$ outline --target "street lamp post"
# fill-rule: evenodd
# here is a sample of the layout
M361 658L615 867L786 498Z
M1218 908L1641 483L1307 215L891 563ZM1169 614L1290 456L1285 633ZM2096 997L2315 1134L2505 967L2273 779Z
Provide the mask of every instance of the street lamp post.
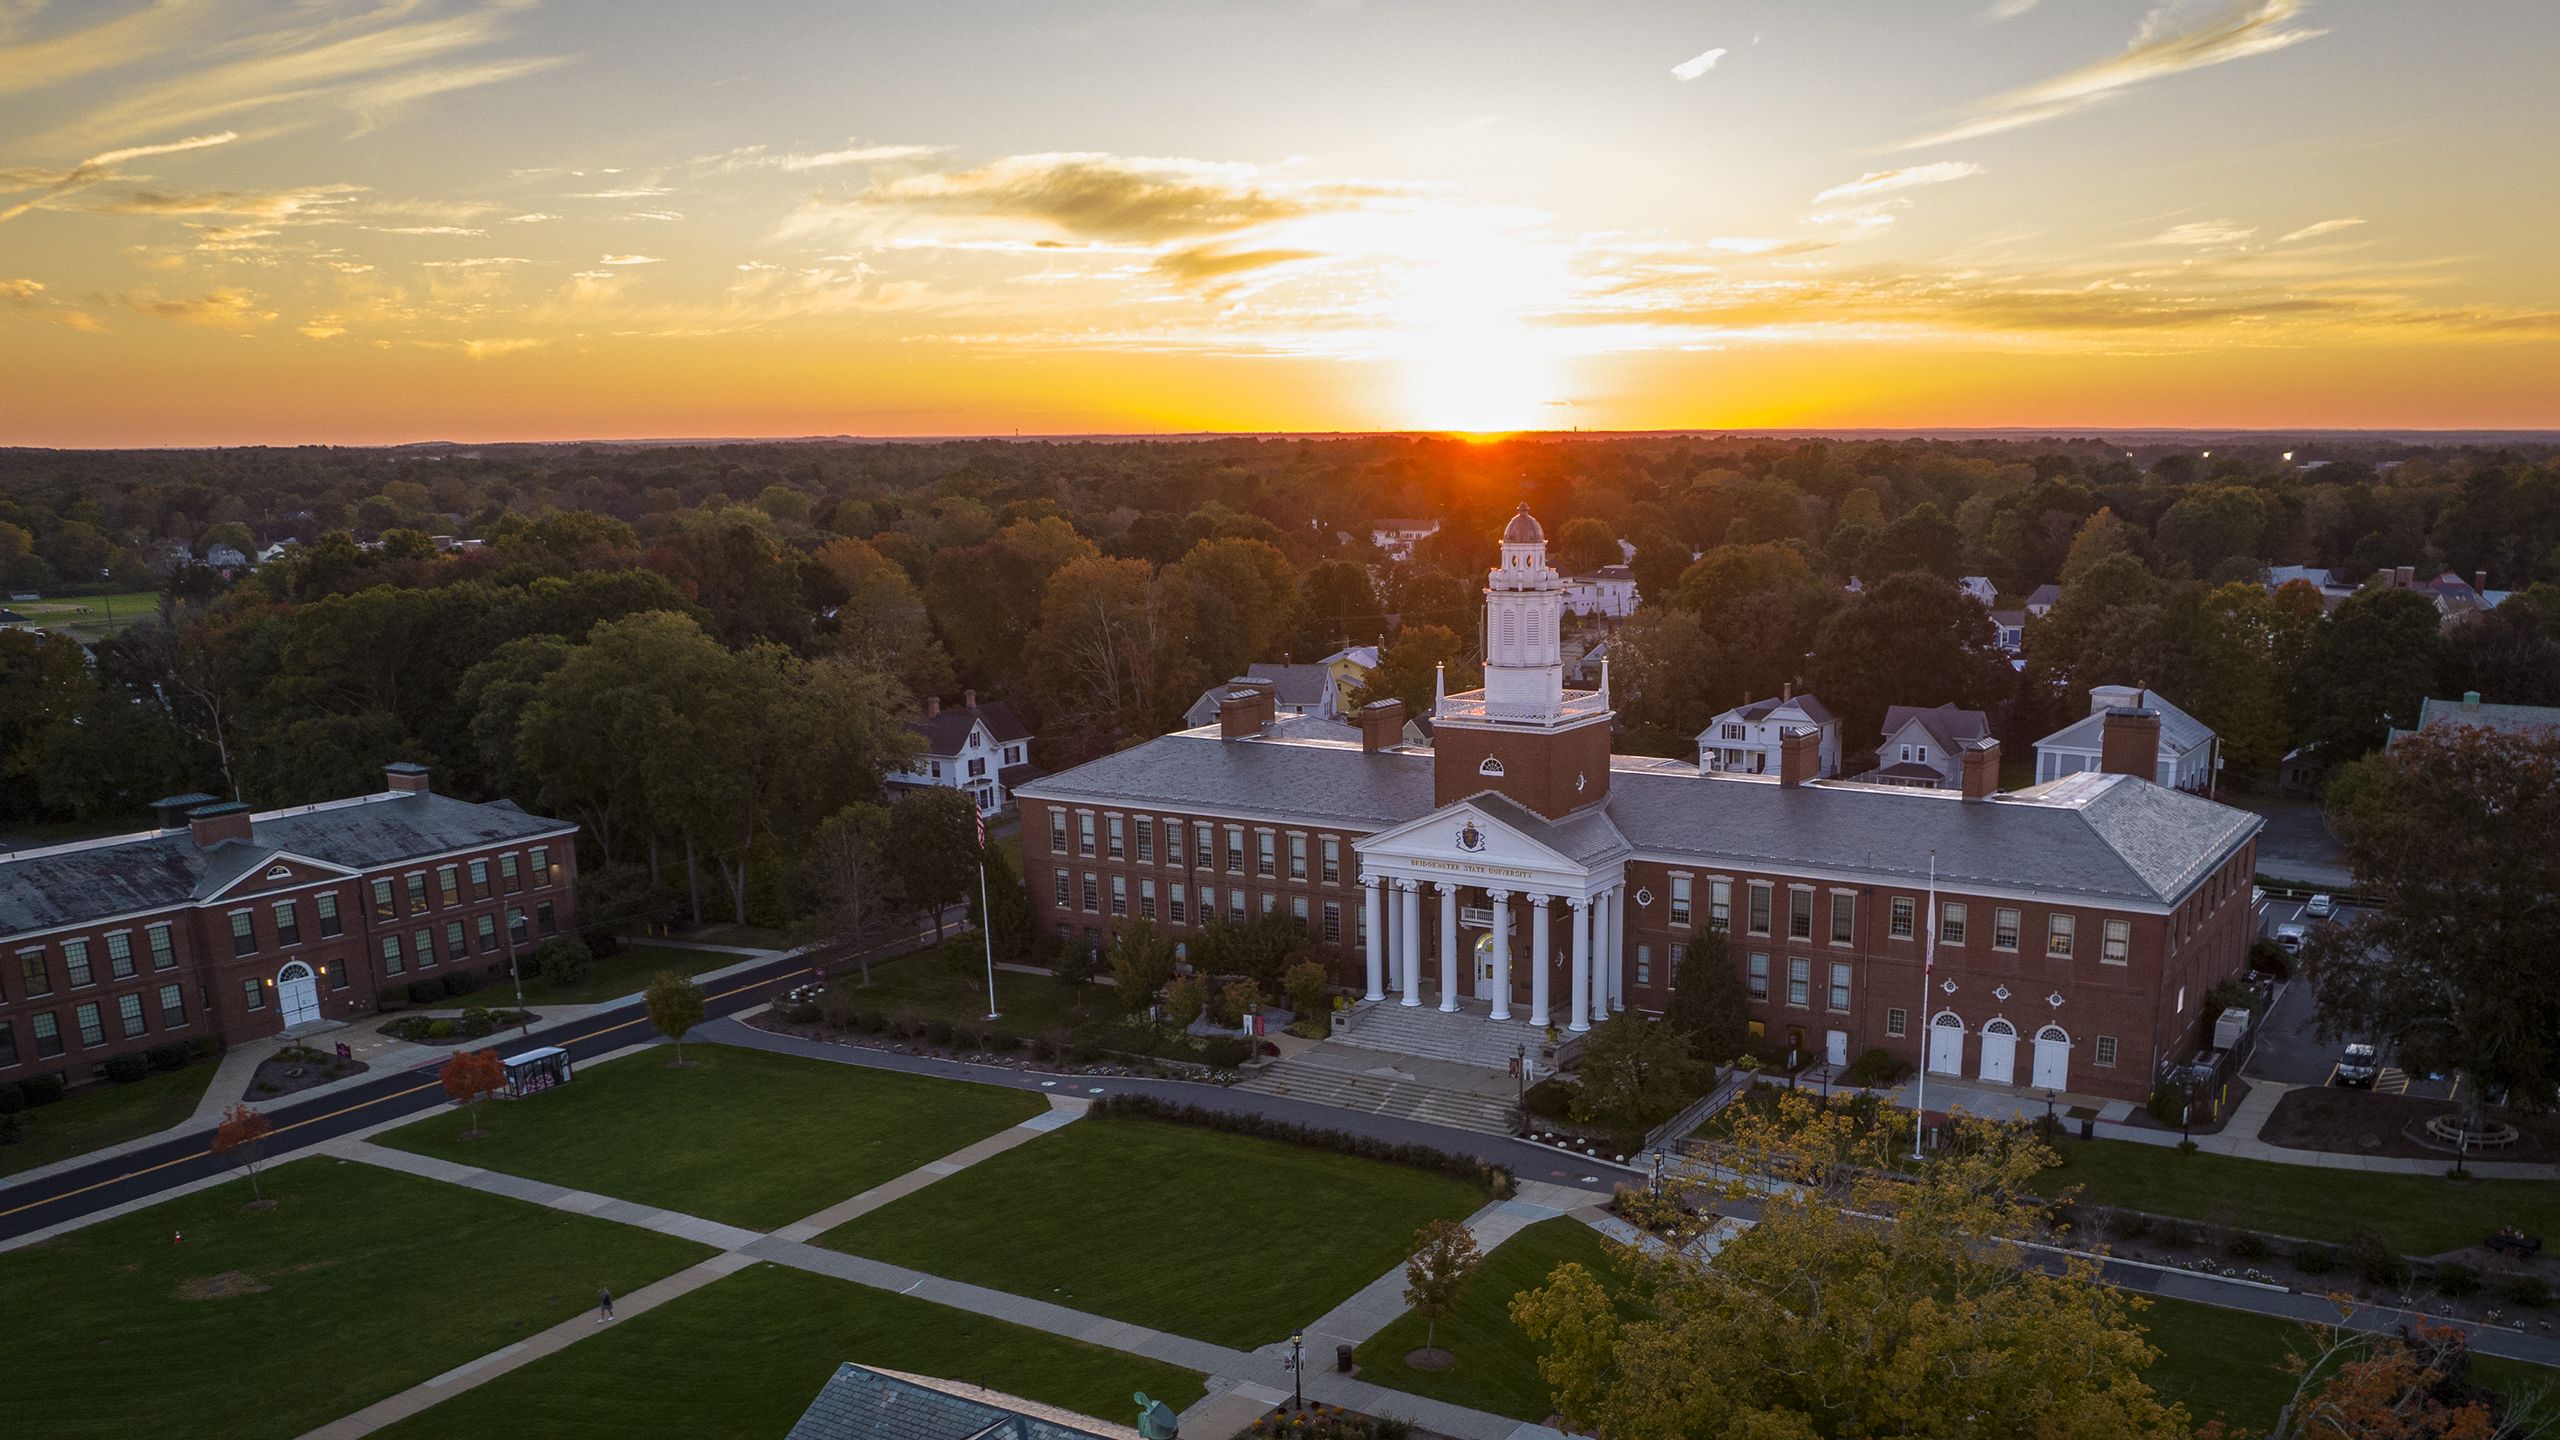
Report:
M522 989L519 957L511 952L510 957L510 976L514 988L521 1035L529 1036L529 1013L526 1009Z
M1292 1375L1293 1386L1292 1407L1294 1411L1304 1411L1302 1378L1303 1370L1303 1330L1293 1331L1290 1338L1291 1354L1286 1364Z

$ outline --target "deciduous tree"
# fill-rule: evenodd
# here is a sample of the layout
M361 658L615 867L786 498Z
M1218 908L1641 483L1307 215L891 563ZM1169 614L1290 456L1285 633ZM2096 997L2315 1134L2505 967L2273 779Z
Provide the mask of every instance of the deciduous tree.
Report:
M1158 934L1151 922L1142 918L1133 922L1117 939L1110 953L1110 967L1121 1008L1130 1015L1143 1014L1154 1002L1174 971L1173 945Z
M1742 1055L1749 1043L1749 1002L1747 989L1733 962L1725 930L1711 927L1690 941L1673 973L1674 989L1665 1010L1664 1022L1687 1037L1693 1057L1704 1064L1723 1065Z
M682 1043L686 1034L703 1020L705 1009L704 997L699 987L690 977L674 971L661 971L652 977L644 993L644 1005L654 1027L676 1045L677 1057L673 1065L680 1068L687 1064L682 1055Z
M469 1106L469 1126L459 1138L469 1140L486 1134L479 1126L479 1108L482 1101L505 1085L504 1065L494 1050L456 1050L439 1069L438 1077L451 1101Z
M1436 1352L1436 1323L1454 1314L1468 1284L1483 1258L1472 1232L1460 1220L1440 1219L1428 1223L1417 1233L1405 1264L1407 1283L1403 1298L1407 1306L1426 1321L1425 1352Z
M212 1153L236 1157L233 1161L252 1182L253 1204L264 1204L257 1173L263 1158L263 1141L273 1128L265 1114L244 1103L233 1104L222 1116L211 1143Z
M822 823L805 856L812 888L820 898L830 938L853 947L865 987L870 984L870 953L897 919L913 915L915 909L899 889L900 867L893 852L891 812L887 807L867 802L846 806Z

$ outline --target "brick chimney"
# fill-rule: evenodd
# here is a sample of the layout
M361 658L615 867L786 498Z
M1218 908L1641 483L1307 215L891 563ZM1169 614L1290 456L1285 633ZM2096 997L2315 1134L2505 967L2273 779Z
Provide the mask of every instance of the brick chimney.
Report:
M974 711L979 707L974 688L964 689L964 708Z
M2415 574L2414 565L2397 566L2393 573L2392 583L2395 587L2405 589L2413 586Z
M1984 800L1998 792L2001 754L1998 740L1985 737L1963 742L1961 779L1963 797L1969 801Z
M2118 706L2106 711L2103 720L2100 769L2107 774L2128 775L2149 780L2157 777L2161 722L2158 711L2145 708Z
M391 763L385 767L387 790L398 793L427 793L430 789L430 771L425 765L405 761Z
M1222 740L1232 740L1255 737L1276 718L1276 683L1269 680L1240 678L1231 682L1218 699Z
M939 695L925 697L924 705L924 715L927 720L936 719L941 712L942 705Z
M2488 589L2488 573L2485 569L2474 572L2472 578L2472 587L2474 591L2485 595Z
M1790 786L1800 785L1820 777L1821 761L1821 732L1816 726L1783 727L1780 738L1780 778L1782 784Z
M249 806L240 802L219 802L197 807L188 813L188 822L193 842L200 850L231 840L246 842L252 838L252 813Z
M1401 743L1406 715L1404 703L1399 699L1384 699L1370 702L1362 707L1357 716L1364 752L1374 753Z

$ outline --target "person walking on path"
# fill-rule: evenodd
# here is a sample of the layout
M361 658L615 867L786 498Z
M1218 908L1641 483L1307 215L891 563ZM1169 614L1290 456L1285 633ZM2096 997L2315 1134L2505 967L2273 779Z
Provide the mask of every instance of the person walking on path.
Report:
M598 1292L599 1308L598 1324L602 1324L613 1318L612 1297L609 1287L600 1287Z

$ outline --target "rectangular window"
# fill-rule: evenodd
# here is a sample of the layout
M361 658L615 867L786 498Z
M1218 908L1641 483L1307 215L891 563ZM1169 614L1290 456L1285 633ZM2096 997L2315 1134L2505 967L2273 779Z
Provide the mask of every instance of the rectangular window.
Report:
M340 936L342 931L337 894L333 892L324 892L315 897L315 907L320 935L325 938Z
M1154 856L1154 823L1151 818L1141 816L1134 821L1136 858L1140 863L1152 863Z
M1636 948L1634 967L1634 983L1638 986L1649 986L1651 953L1649 945L1640 943Z
M498 856L501 880L504 888L508 893L518 893L522 888L522 882L517 854L510 852Z
M127 1038L139 1037L145 1033L144 1000L139 992L118 996L119 1021L122 1037Z
M1747 965L1748 988L1751 999L1765 1001L1770 997L1770 971L1769 956L1763 952L1749 955Z
M298 943L300 939L297 906L293 901L282 901L273 906L275 928L279 945L290 946Z
M59 1057L65 1050L55 1015L50 1012L40 1012L31 1017L31 1027L34 1038L35 1053L40 1058Z
M381 940L381 956L384 975L395 975L403 973L406 968L399 937L395 934L385 934Z
M256 949L253 915L245 909L231 912L229 918L235 957L251 955Z
M491 894L488 859L478 858L467 862L473 897L477 899L488 899Z
M1677 986L1686 955L1686 942L1674 941L1669 944L1667 955L1669 970L1668 979L1672 985Z
M1260 892L1260 913L1268 914L1275 910L1279 896L1274 892Z
M1329 943L1338 943L1341 938L1341 906L1339 902L1327 900L1324 904L1322 938Z
M117 979L128 979L133 977L136 971L131 948L129 932L115 932L106 936L105 941L111 977Z
M183 987L177 984L166 984L159 987L158 996L159 1005L162 1011L164 1029L179 1028L185 1026L187 1020Z
M432 930L426 927L419 927L412 932L412 945L420 969L430 968L436 964Z
M2076 916L2067 913L2057 912L2049 916L2048 935L2048 955L2054 958L2068 958L2072 955L2076 929Z
M429 906L425 873L410 873L404 877L409 915L423 914Z
M147 927L145 932L154 970L167 970L175 967L172 927L169 923L158 923ZM324 897L330 914L334 916L334 897ZM324 929L324 933L335 934L335 929Z
M1732 883L1730 879L1711 876L1709 884L1709 924L1716 929L1729 929L1730 921Z
M1667 923L1676 928L1689 926L1692 922L1692 879L1686 875L1673 875L1670 879L1669 914Z
M1291 896L1291 910L1295 919L1303 926L1309 918L1309 900L1304 894ZM1273 897L1266 895L1266 911L1269 907L1269 902Z
M1848 945L1854 942L1855 895L1850 892L1834 891L1830 897L1830 943L1837 945Z
M1231 826L1226 828L1226 872L1232 874L1244 874L1244 859L1243 832L1241 827Z
M1194 843L1194 863L1197 868L1204 870L1214 869L1216 863L1214 851L1213 827L1207 822L1199 822L1195 824Z
M1241 889L1230 890L1229 916L1231 923L1240 924L1244 923L1248 917L1246 892Z
M1844 1012L1849 1009L1851 993L1851 966L1846 962L1835 961L1830 964L1827 1003L1827 1009L1834 1012Z
M537 931L540 935L548 937L557 934L557 921L554 903L548 899L537 901L536 914Z
M2117 1064L2118 1054L2118 1044L2117 1037L2109 1035L2100 1035L2095 1038L2094 1055L2094 1063L2101 1067L2113 1067Z
M1116 916L1126 916L1128 912L1127 882L1124 876L1114 875L1111 879L1111 906L1110 913Z
M1773 887L1766 882L1750 882L1748 890L1747 934L1765 936L1769 934L1773 901Z
M392 881L386 877L374 879L371 883L372 897L376 919L396 919L396 906ZM474 862L475 882L479 880L485 862Z
M1808 887L1792 887L1790 893L1789 938L1797 940L1809 940L1812 936L1814 895Z
M1151 878L1141 879L1139 898L1140 916L1151 922L1157 919L1157 907L1156 882Z
M1328 835L1321 838L1321 881L1328 884L1338 883L1340 879L1340 854L1338 837Z
M478 950L484 954L496 951L498 946L496 923L494 915L484 913L477 917L476 933Z
M2122 965L2129 963L2130 921L2118 919L2108 919L2103 926L2102 963Z
M1809 957L1789 956L1788 961L1788 980L1787 1003L1792 1008L1806 1008L1809 1004L1810 970Z
M1165 852L1166 865L1180 869L1185 863L1183 851L1183 825L1179 821L1168 819L1164 824Z
M519 908L510 908L507 912L508 939L511 950L523 947L528 943L529 938L526 913Z
M1079 848L1079 853L1084 856L1092 856L1096 850L1095 817L1092 812L1080 811L1077 816Z
M2021 921L2021 911L2015 908L1995 907L1993 946L1995 950L2014 951L2019 948Z
M1273 878L1276 874L1276 846L1277 838L1273 832L1264 830L1257 833L1257 875L1261 878Z
M104 1037L102 1010L96 1001L82 1003L76 1007L75 1015L81 1044L84 1048L92 1048L103 1044Z
M1290 878L1296 881L1305 881L1308 877L1307 836L1294 833L1289 836L1289 856Z
M94 979L86 939L72 939L61 942L69 984L74 988L84 987L93 983Z
M1885 1034L1890 1038L1904 1038L1908 1032L1908 1012L1900 1007L1889 1007L1886 1013Z
M244 1009L251 1012L260 1011L267 1007L263 986L257 978L251 977L241 980Z
M545 887L553 883L554 875L549 859L548 846L534 846L529 850L529 865L533 884L538 887Z
M461 920L455 919L447 922L445 926L444 941L445 951L449 958L458 961L470 954L465 927Z
M1071 881L1069 871L1061 868L1053 870L1053 892L1055 899L1055 905L1059 908L1072 908Z
M1067 854L1067 824L1065 811L1053 808L1049 813L1052 850L1054 854Z
M1168 918L1171 924L1184 925L1188 924L1186 888L1183 883L1171 883L1168 890Z
M50 994L52 989L44 951L39 947L18 951L24 995L32 997Z
M460 869L455 863L439 866L436 872L438 894L442 904L449 907L457 905L461 902Z
M1107 854L1109 858L1122 859L1126 857L1125 819L1119 813L1105 816L1107 831Z
M1891 897L1889 908L1889 938L1899 940L1910 940L1915 933L1916 901L1910 896L1899 895Z
M1941 913L1939 938L1941 943L1951 945L1962 945L1965 941L1967 918L1967 905L1961 902L1951 902L1945 905Z
M14 1028L6 1019L0 1019L0 1068L15 1066L20 1060Z
M1087 872L1082 876L1081 889L1082 909L1087 913L1098 913L1100 906L1098 876L1092 872Z

